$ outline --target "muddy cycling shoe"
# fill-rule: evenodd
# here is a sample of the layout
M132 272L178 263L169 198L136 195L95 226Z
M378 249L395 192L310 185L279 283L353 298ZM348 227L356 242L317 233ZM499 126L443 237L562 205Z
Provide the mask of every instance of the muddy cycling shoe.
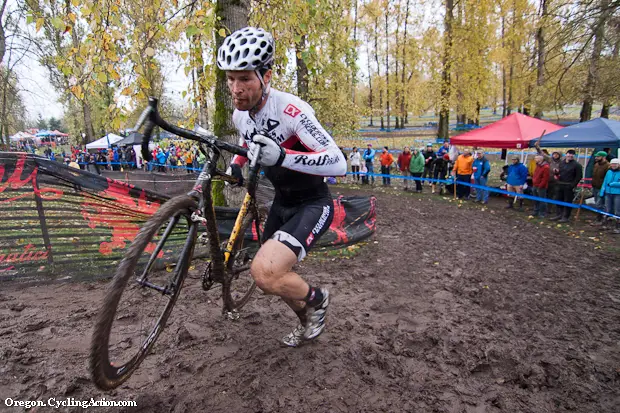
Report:
M325 289L321 288L320 290L323 296L323 300L316 306L307 306L307 315L308 319L304 334L304 340L310 340L315 338L321 334L325 326L326 311L329 304L329 292Z
M306 328L302 324L298 324L292 332L282 338L282 343L290 347L298 347L303 343L304 339L304 335Z

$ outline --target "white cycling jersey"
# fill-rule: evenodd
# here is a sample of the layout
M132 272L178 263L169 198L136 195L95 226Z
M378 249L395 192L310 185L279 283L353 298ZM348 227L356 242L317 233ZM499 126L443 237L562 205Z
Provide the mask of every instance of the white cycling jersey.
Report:
M288 203L296 203L330 193L322 178L326 176L340 176L345 174L347 166L345 157L334 141L317 120L311 106L296 96L272 89L264 106L253 118L248 111L235 110L233 114L233 122L240 134L240 145L247 147L254 135L259 134L269 137L285 149L286 155L280 167L264 167L265 174L275 187L277 197ZM235 156L232 162L243 166L248 159L244 157Z

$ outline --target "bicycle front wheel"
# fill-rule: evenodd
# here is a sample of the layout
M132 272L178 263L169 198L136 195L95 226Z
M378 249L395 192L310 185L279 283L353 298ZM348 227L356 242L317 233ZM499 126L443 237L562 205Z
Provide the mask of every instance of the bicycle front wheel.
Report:
M179 295L192 258L198 225L191 221L191 213L197 209L197 203L193 198L185 195L167 200L147 222L129 247L112 280L97 318L92 338L90 353L90 370L94 382L102 391L116 388L130 377L152 348L164 328Z
M231 311L237 310L244 306L249 300L256 287L256 285L250 273L251 262L260 247L260 242L264 242L262 235L263 221L262 217L267 215L262 214L258 217L252 212L248 212L241 224L239 235L232 249L230 258L227 265L227 279L223 286L223 291L224 311ZM252 241L247 236L250 232L252 235Z

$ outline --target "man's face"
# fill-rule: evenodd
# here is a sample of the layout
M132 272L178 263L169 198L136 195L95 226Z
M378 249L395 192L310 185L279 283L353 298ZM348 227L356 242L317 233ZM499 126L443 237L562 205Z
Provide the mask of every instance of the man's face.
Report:
M478 160L479 159L482 159L483 157L483 155L480 151L477 155Z
M596 156L595 158L595 162L596 162L600 163L603 159L604 158L600 156Z
M541 156L535 156L535 162L538 164L542 164L544 158Z
M406 153L410 152L410 148L408 147L404 147L404 152Z
M574 160L574 154L570 153L568 153L567 152L566 157L567 162Z
M611 165L611 169L615 170L619 169L620 165L616 163L612 164Z
M367 148L369 151L372 150L372 146L370 145L368 145Z
M555 151L552 155L552 158L557 161L558 160L560 159L560 154L556 152Z
M513 164L517 164L519 161L519 159L517 158L513 158L512 161Z
M227 84L232 96L235 108L241 111L247 111L256 106L262 95L262 90L261 83L255 72L250 70L245 71L226 71L227 80ZM265 73L264 80L266 84L269 82L271 75L271 69Z

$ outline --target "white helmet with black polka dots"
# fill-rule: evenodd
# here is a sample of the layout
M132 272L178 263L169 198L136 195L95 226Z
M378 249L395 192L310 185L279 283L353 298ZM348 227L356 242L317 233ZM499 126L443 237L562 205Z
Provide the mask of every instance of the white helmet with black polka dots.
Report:
M274 59L275 45L272 35L261 28L247 27L238 30L228 36L218 50L217 61L218 68L225 71L234 71L253 70L258 71L271 68Z

